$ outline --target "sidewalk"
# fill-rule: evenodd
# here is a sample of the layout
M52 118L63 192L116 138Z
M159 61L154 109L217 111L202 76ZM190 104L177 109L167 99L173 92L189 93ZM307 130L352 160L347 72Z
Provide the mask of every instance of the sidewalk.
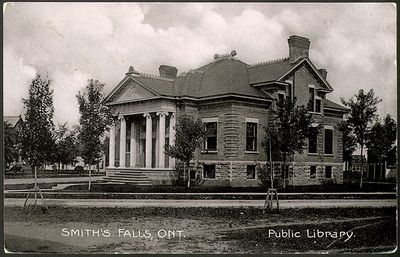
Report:
M243 207L248 207L263 208L264 204L264 200L170 200L148 199L96 199L95 201L92 199L46 199L46 205L51 206L78 207L108 207L112 208L119 207L135 208L150 207L188 208L193 207L210 207L214 208L223 207L232 207L236 208ZM354 208L370 207L375 208L390 207L394 207L398 204L396 199L341 199L330 199L328 200L280 200L279 203L281 209L292 208L337 208L341 207L345 208L356 207ZM24 203L25 199L17 198L4 198L4 207L22 207ZM28 204L34 202L31 198L28 202ZM42 204L41 199L37 203Z
M72 183L81 182L87 182L89 181L89 177L70 177L60 178L54 177L56 178L39 178L37 179L37 183L63 183L74 182ZM4 185L29 184L33 184L35 179L31 178L23 178L21 179L4 179ZM102 180L106 176L92 176L91 179L92 182Z

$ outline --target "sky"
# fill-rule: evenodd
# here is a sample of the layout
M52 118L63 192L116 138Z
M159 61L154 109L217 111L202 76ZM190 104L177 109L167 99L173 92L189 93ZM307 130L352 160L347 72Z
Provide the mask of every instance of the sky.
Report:
M288 56L287 40L291 34L310 38L310 58L318 68L325 68L328 72L328 80L335 90L326 97L339 103L341 97L348 99L356 94L359 89L372 90L384 101L378 105L378 114L382 117L388 113L397 118L396 51L396 6L391 3L364 3L342 4L315 3L311 4L297 3L145 3L10 3L3 5L3 71L4 115L17 115L25 113L21 99L27 97L29 84L36 74L46 74L52 81L51 87L54 91L54 124L67 122L71 125L79 123L79 114L76 94L85 88L88 79L97 79L105 83L105 93L109 92L121 81L131 65L140 72L158 74L158 67L163 64L176 66L179 73L199 67L213 60L214 53L224 54L236 50L238 59L249 64L271 60Z

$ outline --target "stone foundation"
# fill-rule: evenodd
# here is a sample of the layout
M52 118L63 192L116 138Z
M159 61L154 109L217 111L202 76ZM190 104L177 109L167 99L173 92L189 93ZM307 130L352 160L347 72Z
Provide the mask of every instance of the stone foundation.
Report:
M191 169L196 171L196 178L192 179L197 185L212 186L254 187L262 186L262 175L269 181L270 171L269 165L265 162L249 161L199 161L191 164ZM343 163L317 162L288 162L289 168L285 177L287 185L296 186L318 185L329 184L343 184ZM283 181L282 166L283 162L274 162L274 182L276 186L282 185ZM209 165L215 165L215 178L204 178L204 164ZM254 179L247 178L247 165L256 165L256 174ZM331 178L325 178L325 166L331 166L332 168ZM315 178L310 178L310 166L316 166L316 171ZM264 172L266 164L268 172ZM183 179L182 173L180 178ZM266 182L269 186L270 182Z

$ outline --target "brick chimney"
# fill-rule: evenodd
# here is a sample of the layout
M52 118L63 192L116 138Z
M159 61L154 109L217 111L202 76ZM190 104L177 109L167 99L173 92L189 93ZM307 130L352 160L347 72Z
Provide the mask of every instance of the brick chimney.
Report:
M309 52L310 42L308 38L301 37L296 35L291 35L288 40L289 48L289 63L294 63L300 58L309 56Z
M318 69L319 72L322 77L326 80L327 76L327 70L325 69Z
M178 75L177 74L178 71L176 67L165 65L161 65L159 68L159 72L161 77L170 78L174 78Z

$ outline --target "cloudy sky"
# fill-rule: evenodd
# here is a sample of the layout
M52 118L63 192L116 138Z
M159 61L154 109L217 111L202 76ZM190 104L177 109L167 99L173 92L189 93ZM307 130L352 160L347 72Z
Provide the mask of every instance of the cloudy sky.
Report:
M214 53L229 53L233 48L238 52L237 57L246 63L250 64L288 56L287 38L294 34L307 37L311 40L310 58L317 66L328 70L328 79L335 91L327 97L337 102L342 97L349 98L360 89L374 89L383 102L379 106L379 115L389 113L397 117L396 58L396 7L392 4L262 4L177 4L153 3L149 4L119 3L11 3L3 6L4 18L4 60L4 115L17 115L24 112L21 98L27 96L29 83L36 73L47 74L53 81L55 113L55 124L68 121L71 125L79 121L78 107L75 95L84 88L89 77L106 83L106 94L121 80L131 64L141 72L158 74L159 64L175 65L180 73L212 61Z

